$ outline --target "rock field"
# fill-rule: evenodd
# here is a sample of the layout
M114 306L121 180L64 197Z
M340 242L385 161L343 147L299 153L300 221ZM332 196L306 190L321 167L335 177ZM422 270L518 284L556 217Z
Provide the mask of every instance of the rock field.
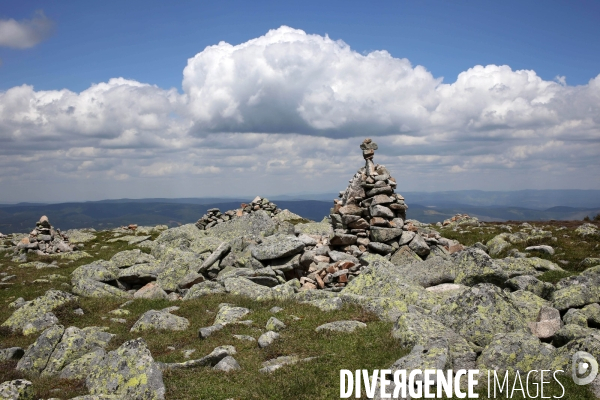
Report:
M526 372L532 369L561 369L570 377L571 355L583 349L600 361L600 234L598 223L486 223L462 214L433 226L410 219L405 198L396 192L397 182L386 168L373 162L377 145L368 138L360 145L366 165L358 170L333 204L330 216L320 222L307 221L261 197L230 211L210 210L195 223L174 228L131 226L106 231L78 230L59 232L44 215L30 234L0 234L0 300L4 301L0 331L0 399L68 398L89 399L238 398L247 398L243 387L285 376L258 398L298 397L298 393L307 393L306 398L328 398L339 389L339 368L423 368L431 364L443 369L471 369ZM315 382L294 389L287 371L318 371L332 373L329 383L317 389ZM353 353L367 354L350 363L341 352L327 354L327 342ZM600 377L585 390L600 395ZM202 386L214 380L224 384L213 390Z

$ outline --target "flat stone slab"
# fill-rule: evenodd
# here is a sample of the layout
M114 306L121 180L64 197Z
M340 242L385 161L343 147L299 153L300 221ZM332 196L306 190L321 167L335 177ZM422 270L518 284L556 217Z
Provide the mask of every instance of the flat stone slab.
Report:
M334 322L327 323L320 326L315 329L316 332L326 331L341 332L346 332L350 333L354 331L359 328L366 328L367 326L365 323L357 321L336 321Z

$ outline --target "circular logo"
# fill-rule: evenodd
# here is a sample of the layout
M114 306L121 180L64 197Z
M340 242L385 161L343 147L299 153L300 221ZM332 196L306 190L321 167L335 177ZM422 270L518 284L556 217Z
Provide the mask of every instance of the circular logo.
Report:
M586 385L590 383L594 380L598 373L598 364L594 357L590 354L586 352L582 351L578 351L573 355L572 360L572 375L574 383L578 385Z

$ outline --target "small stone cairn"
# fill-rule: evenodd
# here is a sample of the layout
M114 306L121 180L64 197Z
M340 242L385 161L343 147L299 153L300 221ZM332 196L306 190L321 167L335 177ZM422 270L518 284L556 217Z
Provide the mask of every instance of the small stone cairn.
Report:
M248 204L242 203L239 209L231 210L221 213L220 209L216 208L209 209L206 214L201 217L195 224L199 229L203 230L208 229L220 223L222 223L231 219L262 210L266 212L269 216L273 217L281 212L282 210L278 208L276 204L267 200L269 199L257 196Z
M373 163L374 152L378 149L377 144L370 139L365 139L360 146L365 160L365 166L359 170L349 182L347 189L339 194L340 199L334 200L334 207L330 216L334 232L330 240L330 246L356 256L366 251L384 254L390 254L399 248L398 238L402 236L405 223L407 206L402 195L394 193L397 183L385 166Z
M69 244L67 235L61 233L59 229L54 229L50 224L47 216L42 216L36 224L36 227L30 232L29 236L22 239L21 240L16 247L16 252L34 252L39 255L46 255L50 254L70 252L74 250L76 246Z

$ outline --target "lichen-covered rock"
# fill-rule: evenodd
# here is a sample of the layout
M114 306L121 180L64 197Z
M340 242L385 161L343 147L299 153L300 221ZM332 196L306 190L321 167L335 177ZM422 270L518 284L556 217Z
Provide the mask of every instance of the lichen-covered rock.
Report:
M151 263L155 261L155 259L152 255L141 252L141 250L137 249L128 250L117 253L110 258L110 263L116 268L124 268L132 266L138 264L144 264Z
M250 310L246 308L227 305L222 305L219 309L215 318L214 325L220 324L223 325L234 323L240 320L245 316L250 313Z
M205 295L213 294L226 293L224 286L221 283L212 281L204 281L193 286L188 290L182 300L189 300L201 297Z
M189 326L189 320L183 317L177 316L165 311L149 310L142 315L129 331L132 332L139 332L151 330L164 330L179 331L186 330Z
M463 369L473 369L475 365L476 354L466 340L460 336L454 331L428 316L415 311L400 315L393 328L392 335L399 340L399 345L403 347L412 347L416 345L427 346L427 344L440 338L446 340L448 344L449 350L448 354L450 363L454 370Z
M366 310L378 316L382 321L395 322L400 315L408 311L408 307L413 303L408 302L404 299L398 299L386 297L378 297L364 296L347 293L341 293L339 297L344 303L355 304L362 306ZM427 298L433 302L429 303L422 298L415 300L417 304L431 308L435 305L435 298ZM410 295L409 291L415 287L405 286L406 292Z
M289 356L281 356L274 359L269 360L262 363L263 368L259 369L259 372L266 373L270 373L286 365L292 365L298 363L301 359L295 355Z
M132 283L145 283L156 280L159 275L165 267L160 261L154 261L153 262L144 264L138 264L125 268L119 269L117 272L117 277L121 282Z
M3 327L7 327L14 332L21 331L27 323L42 316L47 313L50 312L59 307L77 299L77 297L69 293L53 289L47 291L45 294L28 302L21 307L14 311L12 315L2 324Z
M88 327L81 329L74 327L69 327L64 332L60 341L54 349L45 368L42 372L42 375L51 376L56 375L61 372L64 367L90 351L97 349L102 349L106 347L110 341L115 335L104 331L106 328L94 327Z
M496 286L485 283L476 285L458 295L450 297L435 312L435 318L469 341L481 346L488 345L496 333L504 333L526 328L526 319L513 303L513 298Z
M479 283L492 283L500 287L510 276L487 254L483 251L477 248L468 248L453 255L454 262L456 266L456 276L455 283L463 284L468 286L472 286Z
M486 245L488 247L489 251L488 251L491 256L495 256L506 250L512 245L504 239L508 236L505 232L501 234L496 236L487 242Z
M324 219L323 221L319 222L300 223L295 225L294 228L295 233L298 234L315 235L328 237L333 231L331 224L328 220Z
M302 241L293 236L276 235L271 237L266 238L261 244L255 245L252 247L251 252L253 257L261 261L271 260L274 259L291 256L301 252L304 249L305 245Z
M596 303L593 303L586 306L581 310L586 317L589 326L598 328L600 325L600 305Z
M59 378L64 379L85 379L93 366L97 364L105 357L106 353L103 348L98 348L74 360L67 365L60 371Z
M78 279L72 281L72 289L73 293L86 297L100 298L105 297L132 298L130 293L108 284L90 279Z
M65 330L65 328L61 325L55 325L45 330L34 343L27 348L23 357L19 361L16 368L19 370L38 374L42 372L46 367L49 361L49 358L61 339Z
M496 264L500 266L508 275L510 278L521 275L533 275L535 276L547 271L564 271L558 265L548 260L542 259L535 257L521 258L523 257L505 257L507 258L495 260Z
M263 210L244 215L241 217L232 219L216 225L206 231L207 235L218 238L224 241L230 241L236 238L244 236L264 237L273 234L277 228L276 222Z
M536 321L538 314L543 307L547 307L551 306L551 303L532 293L528 291L520 290L510 293L510 297L514 306L519 310L521 314L525 317L526 321Z
M286 328L286 327L285 323L274 317L270 317L266 324L265 328L268 330L273 331L278 331Z
M509 288L513 290L523 290L528 291L542 298L547 299L552 293L555 289L554 285L548 282L544 282L539 280L533 276L529 275L523 275L514 277L506 281L505 285Z
M420 257L412 250L407 246L403 246L391 256L390 262L398 266L403 266L401 265L409 264L422 261Z
M431 257L424 261L420 261L407 264L395 265L394 271L400 276L404 276L409 281L425 288L445 283L453 282L455 279L456 273L454 264L450 261L445 260L440 257Z
M373 262L368 266L363 268L360 274L354 279L342 290L341 294L353 294L368 297L382 297L405 303L406 305L402 311L406 311L408 305L413 304L421 306L430 310L436 304L436 300L434 296L423 288L410 282L402 271L399 271L397 266L386 261L377 260Z
M89 264L81 266L74 270L71 275L73 282L84 279L89 279L102 282L107 282L112 281L117 279L118 277L117 273L110 262L103 260L98 260Z
M165 266L158 275L156 283L164 290L168 292L172 292L178 290L178 284L188 273L198 272L203 262L204 258L200 256L196 253L178 248L171 248L165 254L162 259Z
M432 369L433 370L446 370L451 369L448 352L448 347L446 341L442 339L438 339L430 342L425 346L421 345L415 345L409 354L399 359L389 368L393 374L395 371L402 370L408 371ZM382 400L379 382L375 389L375 393L374 400ZM391 384L386 387L387 393L393 393L396 388L392 378ZM422 382L423 378L422 374L415 374L415 382Z
M306 302L306 303L314 306L325 312L329 311L333 311L341 309L343 305L341 298L337 297L333 297L331 298L319 299L313 300Z
M273 299L273 293L271 288L257 284L243 277L236 277L234 278L229 278L224 281L224 287L227 292L235 295L239 295L251 298L258 301L270 300Z
M584 223L576 229L575 228L575 233L576 233L581 236L585 236L594 235L598 234L598 230L596 226L590 223Z
M571 375L572 372L573 356L577 351L583 351L591 354L596 360L600 359L600 337L598 334L594 333L585 337L572 340L562 347L558 348L556 351L550 367L547 369L559 370L563 370L566 374Z
M550 346L544 344L537 338L527 332L522 330L513 332L495 334L493 339L485 348L477 361L479 370L497 370L499 374L504 374L506 370L512 373L518 371L522 373L537 369L538 370L549 369L554 357L554 349Z
M124 343L117 349L106 354L102 361L93 367L86 379L86 385L91 395L120 395L130 399L149 400L164 400L165 390L161 370L155 362L145 342L141 337Z
M600 265L586 270L577 276L573 276L560 280L556 285L557 290L553 292L551 298L554 307L562 311L571 308L576 308L584 306L588 304L600 302Z
M585 269L600 265L600 258L596 257L588 257L581 261L580 266L581 267L584 269Z
M317 332L325 331L340 332L345 332L350 333L354 332L357 328L365 328L368 326L364 323L359 321L348 320L350 321L336 321L328 323L319 326L314 330Z
M571 324L580 326L584 327L588 327L587 315L583 313L581 309L570 309L563 315L563 322L566 324Z
M32 382L22 379L18 379L16 380L8 381L0 384L0 399L5 400L34 400L34 392Z
M36 334L43 331L49 327L58 324L59 320L53 313L49 312L42 315L36 317L30 321L26 323L21 333L25 336Z
M584 338L593 334L600 334L598 330L573 324L566 324L561 327L554 335L552 340L552 344L557 347L561 347L572 341L577 339Z

